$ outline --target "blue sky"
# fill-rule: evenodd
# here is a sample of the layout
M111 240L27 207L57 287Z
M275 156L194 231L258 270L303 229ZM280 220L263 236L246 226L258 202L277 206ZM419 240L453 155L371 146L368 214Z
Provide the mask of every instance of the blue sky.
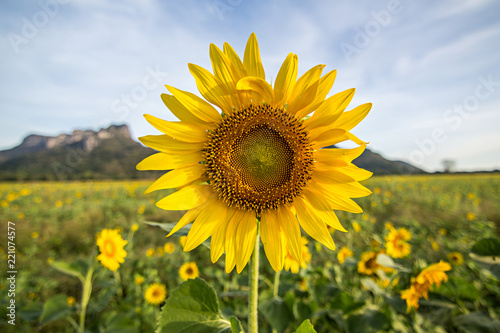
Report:
M248 36L254 31L257 35L268 82L273 80L287 54L292 51L299 56L299 74L318 64L327 64L325 70L339 70L332 93L354 87L358 89L350 107L369 102L374 104L370 115L352 132L369 143L369 147L388 158L404 160L429 171L441 170L443 159L453 159L458 170L500 169L500 2L493 0L441 1L392 0L388 1L251 1L247 0L155 1L42 0L38 1L7 0L0 3L0 49L1 53L0 108L1 112L0 149L6 149L18 144L28 134L56 135L78 129L98 129L113 124L128 123L134 137L158 133L141 117L145 112L164 119L175 120L160 99L165 83L184 90L197 92L195 83L188 70L187 63L195 63L211 70L208 52L210 42L220 46L227 41L242 55Z

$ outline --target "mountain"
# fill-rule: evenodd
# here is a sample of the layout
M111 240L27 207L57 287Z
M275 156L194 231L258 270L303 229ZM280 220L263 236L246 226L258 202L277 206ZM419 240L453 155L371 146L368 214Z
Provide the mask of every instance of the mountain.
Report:
M135 166L139 161L155 152L151 149L143 146L132 139L127 125L113 125L108 128L97 131L87 130L76 130L69 134L62 134L55 137L36 135L28 135L20 145L11 149L0 151L0 180L62 180L85 179L120 179L157 178L163 172L155 171L145 172L136 170ZM378 175L391 174L408 174L425 173L424 171L402 161L390 161L378 154L366 149L364 153L354 161L356 165L371 171Z
M8 150L0 151L0 180L62 180L85 179L119 179L154 178L162 173L138 171L134 167L141 160L155 151L145 147L131 139L128 125L113 125L108 128L97 131L87 130L77 130L69 134L64 134L54 137L35 135L28 135L19 146Z

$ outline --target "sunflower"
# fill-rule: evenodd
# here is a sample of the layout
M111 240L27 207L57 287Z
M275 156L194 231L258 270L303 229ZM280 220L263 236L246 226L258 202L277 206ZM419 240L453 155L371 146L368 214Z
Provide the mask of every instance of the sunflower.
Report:
M287 253L287 256L285 257L284 268L286 271L290 271L295 274L299 273L300 268L306 268L308 263L310 263L312 257L310 253L307 245L308 241L306 237L302 236L302 258L301 262L297 262L291 255L290 253Z
M348 257L352 257L353 255L353 253L346 245L339 250L337 254L337 258L340 264L343 264Z
M97 257L101 264L112 271L116 271L119 267L121 262L123 263L127 253L123 248L127 244L127 240L123 240L117 229L104 229L98 234L98 238L96 243L99 248L100 253Z
M454 265L459 266L463 264L464 263L464 259L462 254L458 252L452 252L447 255L448 260Z
M166 85L170 94L162 94L163 101L180 122L170 122L148 115L144 118L164 134L140 137L140 142L160 152L145 159L137 165L137 170L171 170L152 184L145 192L174 188L179 190L157 202L157 206L166 210L188 210L168 235L193 222L183 251L191 251L211 236L211 259L214 263L225 253L226 272L243 270L253 251L259 226L265 253L274 270L282 270L288 251L297 262L301 261L301 228L313 238L334 251L335 246L327 226L346 232L333 210L361 213L362 209L351 199L368 195L371 191L357 183L373 174L350 163L364 151L367 144L349 132L369 113L372 104L367 103L345 112L354 94L354 88L327 97L336 76L336 69L322 75L325 65L316 65L297 79L298 57L292 52L285 58L272 87L266 80L256 36L252 33L247 43L242 61L230 45L225 42L223 50L211 43L209 52L214 73L194 64L188 65L203 99L192 93ZM327 148L348 139L359 146L352 149Z
M181 278L183 281L187 281L189 279L194 279L198 277L199 275L199 271L197 266L195 262L186 262L181 266L179 270L179 274Z
M158 305L162 303L165 299L167 294L167 290L165 285L158 283L154 283L149 286L148 287L145 292L145 300L150 304L154 305Z
M407 312L410 312L412 308L418 309L419 305L418 300L423 297L423 298L428 299L428 295L429 289L433 286L440 287L441 283L448 281L448 275L444 272L451 270L450 264L441 260L440 262L429 266L422 270L416 278L412 278L412 283L409 289L403 290L401 293L401 298L406 300L407 306Z
M390 232L386 237L386 249L388 255L394 258L403 258L411 253L411 245L405 241L411 240L412 235L407 229L403 228L394 229L396 228L389 228Z
M381 253L386 253L382 250L376 252L374 251L364 252L361 254L361 258L358 264L358 271L360 274L371 275L376 274L378 270L385 272L392 272L393 270L392 268L386 267L380 265L376 262L377 256Z
M171 254L173 253L175 249L175 245L171 242L166 242L164 245L164 252L168 253L166 254Z

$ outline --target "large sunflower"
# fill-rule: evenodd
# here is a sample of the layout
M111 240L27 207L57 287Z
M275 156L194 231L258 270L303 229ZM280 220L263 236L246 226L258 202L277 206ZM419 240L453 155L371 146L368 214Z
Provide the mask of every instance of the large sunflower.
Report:
M151 185L146 192L174 188L179 190L158 201L157 206L166 210L188 210L168 235L193 222L183 250L190 251L211 237L211 258L214 263L225 252L226 271L242 271L252 254L260 220L260 234L268 260L274 270L282 270L288 251L296 261L301 262L301 228L312 237L332 250L336 247L326 226L345 232L333 210L341 210L358 213L363 211L351 198L362 197L372 193L357 182L371 177L371 173L350 163L364 151L366 144L349 132L355 126L366 116L371 108L370 102L345 112L354 94L353 88L326 98L336 77L336 70L331 71L322 76L324 65L315 66L297 79L298 57L292 53L287 56L278 73L273 87L266 81L256 36L252 33L247 43L242 61L230 45L225 43L222 51L212 43L209 50L214 73L191 63L189 69L194 77L199 91L205 100L189 92L166 86L171 94L162 94L162 100L181 122L172 122L145 115L146 119L165 135L140 137L141 142L159 152L143 160L136 167L140 170L171 170ZM360 145L353 149L321 148L330 146L349 139Z

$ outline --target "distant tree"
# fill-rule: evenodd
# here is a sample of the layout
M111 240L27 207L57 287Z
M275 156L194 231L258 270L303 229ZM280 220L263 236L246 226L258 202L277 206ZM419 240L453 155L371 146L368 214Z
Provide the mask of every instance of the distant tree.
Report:
M455 167L456 163L454 160L448 159L446 159L442 161L443 167L444 167L444 171L445 173L449 173L453 172L453 168Z

